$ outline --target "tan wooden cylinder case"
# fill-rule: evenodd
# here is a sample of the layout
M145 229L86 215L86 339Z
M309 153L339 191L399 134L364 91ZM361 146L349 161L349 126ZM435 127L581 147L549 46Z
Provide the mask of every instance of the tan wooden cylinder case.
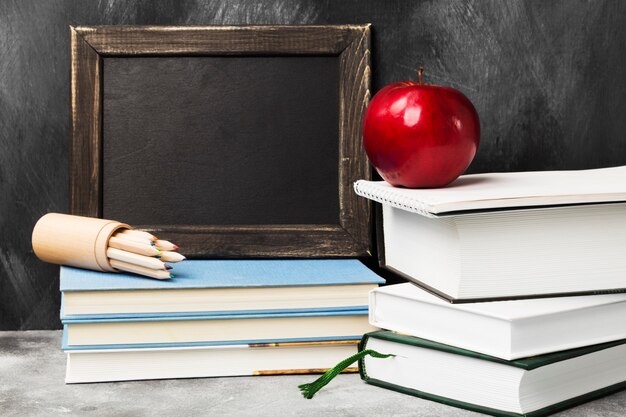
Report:
M120 229L132 229L127 225L116 221L103 219L55 213L50 213L43 216L35 225L32 236L32 246L36 255L40 260L51 263L78 267L100 271L117 272L111 266L106 255L109 239L113 233Z

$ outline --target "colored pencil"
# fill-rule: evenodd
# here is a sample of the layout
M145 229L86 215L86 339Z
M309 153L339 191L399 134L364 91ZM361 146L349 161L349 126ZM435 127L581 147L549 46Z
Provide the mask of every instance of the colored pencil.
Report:
M161 250L166 251L174 251L178 249L178 246L168 241L164 240L157 240L154 242L155 246Z
M178 262L182 261L186 259L186 257L176 252L170 251L164 251L160 252L160 259L165 262Z
M153 246L155 243L155 241L139 236L132 234L128 234L120 232L116 232L113 236L115 237L122 238L127 240L131 240L137 242L147 245Z
M161 251L160 251L155 247L151 245L143 243L137 241L129 240L123 237L112 236L109 240L109 247L115 248L142 255L149 256L160 256Z
M161 279L169 279L175 276L169 272L165 270L158 270L147 268L142 267L137 265L124 262L113 259L111 259L110 263L112 267L121 271L133 273L145 276L152 278Z
M142 238L147 239L152 241L156 241L157 237L148 232L130 229L125 229L120 231L121 234L130 236L134 236L138 238Z
M159 260L155 258L137 254L114 248L108 248L106 253L108 258L151 269L158 270L166 269L166 264Z

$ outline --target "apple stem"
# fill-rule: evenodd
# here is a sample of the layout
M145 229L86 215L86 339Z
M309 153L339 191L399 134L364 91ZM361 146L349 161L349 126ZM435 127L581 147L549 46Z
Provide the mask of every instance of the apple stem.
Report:
M417 71L418 75L418 82L419 84L423 84L423 66L421 65L420 64Z

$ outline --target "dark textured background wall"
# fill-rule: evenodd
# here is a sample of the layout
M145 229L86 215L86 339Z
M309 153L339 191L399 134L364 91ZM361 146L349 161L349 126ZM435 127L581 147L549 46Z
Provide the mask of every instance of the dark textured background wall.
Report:
M0 330L59 328L58 268L37 261L30 246L30 233L36 220L47 211L66 211L68 207L69 25L128 24L188 25L373 23L373 85L375 91L387 83L413 78L416 64L424 64L428 82L454 86L464 92L474 103L481 117L482 143L470 172L591 168L626 164L626 2L611 0L581 1L356 1L280 0L268 1L72 1L1 0L0 5Z

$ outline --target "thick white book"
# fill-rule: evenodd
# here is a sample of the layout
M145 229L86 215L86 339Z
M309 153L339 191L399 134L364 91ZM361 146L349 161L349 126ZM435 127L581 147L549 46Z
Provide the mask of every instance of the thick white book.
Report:
M323 372L345 358L356 353L358 340L349 341L333 341L309 343L281 343L229 345L219 346L191 346L159 348L80 350L67 351L66 383L80 383L156 379L186 378L288 374L318 373Z
M466 175L460 178L449 187L441 189L417 190L395 188L383 182L358 181L355 185L356 193L383 204L383 247L379 248L382 264L432 292L452 302L591 294L626 291L626 166L595 170Z
M386 331L365 334L360 349L370 349L395 356L382 359L366 356L359 363L362 379L370 384L453 406L491 415L506 417L538 417L547 415L626 388L626 340L618 341L512 361L508 361L427 340Z
M626 316L626 294L531 299L462 304L451 304L410 283L386 286L370 292L369 322L374 326L508 360L523 358L613 341L626 339L626 326L623 321Z

